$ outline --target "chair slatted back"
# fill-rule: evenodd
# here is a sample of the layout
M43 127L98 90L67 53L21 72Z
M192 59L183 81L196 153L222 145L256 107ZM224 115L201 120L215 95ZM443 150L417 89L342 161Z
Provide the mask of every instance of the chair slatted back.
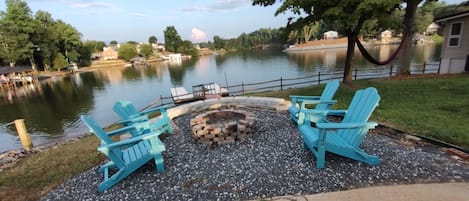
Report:
M367 122L375 108L379 105L380 97L376 89L372 87L362 90L358 90L355 94L349 106L346 114L342 122L347 123L358 123ZM349 143L355 147L359 146L363 140L369 129L370 128L362 128L360 129L342 129L337 132L338 136L339 135Z
M336 92L338 89L340 84L338 80L334 80L327 83L321 95L320 100L333 100L333 97ZM331 104L317 104L315 108L320 110L325 109L331 109Z
M118 101L114 104L113 109L120 118L124 120L131 120L135 115L139 113L132 103L128 101Z

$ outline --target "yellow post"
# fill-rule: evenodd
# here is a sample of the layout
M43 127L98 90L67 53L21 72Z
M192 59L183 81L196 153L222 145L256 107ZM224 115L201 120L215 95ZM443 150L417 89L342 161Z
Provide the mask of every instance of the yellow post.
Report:
M33 146L32 141L30 136L27 132L24 122L24 119L18 119L14 121L17 131L24 149L28 151L32 149Z

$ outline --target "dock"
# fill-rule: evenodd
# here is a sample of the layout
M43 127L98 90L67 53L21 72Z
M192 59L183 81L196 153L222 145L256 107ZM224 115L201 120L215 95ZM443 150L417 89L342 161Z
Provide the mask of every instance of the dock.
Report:
M170 88L171 94L172 99L175 104L179 104L200 100L215 98L227 96L229 95L229 93L227 89L217 84L213 83L209 83L205 84L201 84L192 86L192 91L191 93L187 91L184 87L180 86L178 86Z

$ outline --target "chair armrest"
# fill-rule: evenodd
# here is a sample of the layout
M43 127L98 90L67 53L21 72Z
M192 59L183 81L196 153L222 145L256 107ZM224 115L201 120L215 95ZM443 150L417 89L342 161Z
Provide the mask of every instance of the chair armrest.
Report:
M313 100L319 99L322 97L320 96L303 96L293 95L288 96L292 99L304 99L308 100L306 99Z
M377 126L379 124L375 122L361 122L359 123L317 123L316 126L317 128L322 129L350 129L364 127L373 128Z
M159 107L153 108L139 112L140 115L146 115L154 112L159 111L163 114L163 113L167 113L166 112L167 107L165 106L161 106Z
M301 100L297 102L301 102L300 107L301 108L305 108L306 104L331 104L329 105L334 104L338 102L335 100Z
M134 137L124 140L112 143L112 144L101 145L98 149L98 150L105 149L113 148L117 147L121 147L125 145L133 144L136 142L142 141L143 140L147 140L151 138L155 138L159 144L160 143L163 144L159 138L158 139L159 132L153 132L151 133L150 133Z
M105 133L109 136L111 136L123 134L128 132L133 129L136 129L134 125L130 125L130 126L123 127L112 131Z

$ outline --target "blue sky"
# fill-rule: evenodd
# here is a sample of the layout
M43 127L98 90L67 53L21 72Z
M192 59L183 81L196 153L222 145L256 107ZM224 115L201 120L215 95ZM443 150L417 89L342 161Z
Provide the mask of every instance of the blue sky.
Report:
M174 0L168 1L140 0L36 0L27 0L28 5L34 13L39 9L51 13L54 19L61 19L70 24L83 34L83 40L99 40L108 42L115 39L119 42L133 41L146 42L150 36L155 35L161 43L164 39L163 32L167 26L174 26L183 40L190 40L194 42L212 41L214 34L224 38L231 38L239 36L243 32L248 33L261 28L277 28L285 25L290 14L281 14L275 17L274 12L279 5L265 7L257 6L252 6L250 0ZM5 11L5 1L0 0L0 10ZM459 3L463 0L446 0L447 3Z

